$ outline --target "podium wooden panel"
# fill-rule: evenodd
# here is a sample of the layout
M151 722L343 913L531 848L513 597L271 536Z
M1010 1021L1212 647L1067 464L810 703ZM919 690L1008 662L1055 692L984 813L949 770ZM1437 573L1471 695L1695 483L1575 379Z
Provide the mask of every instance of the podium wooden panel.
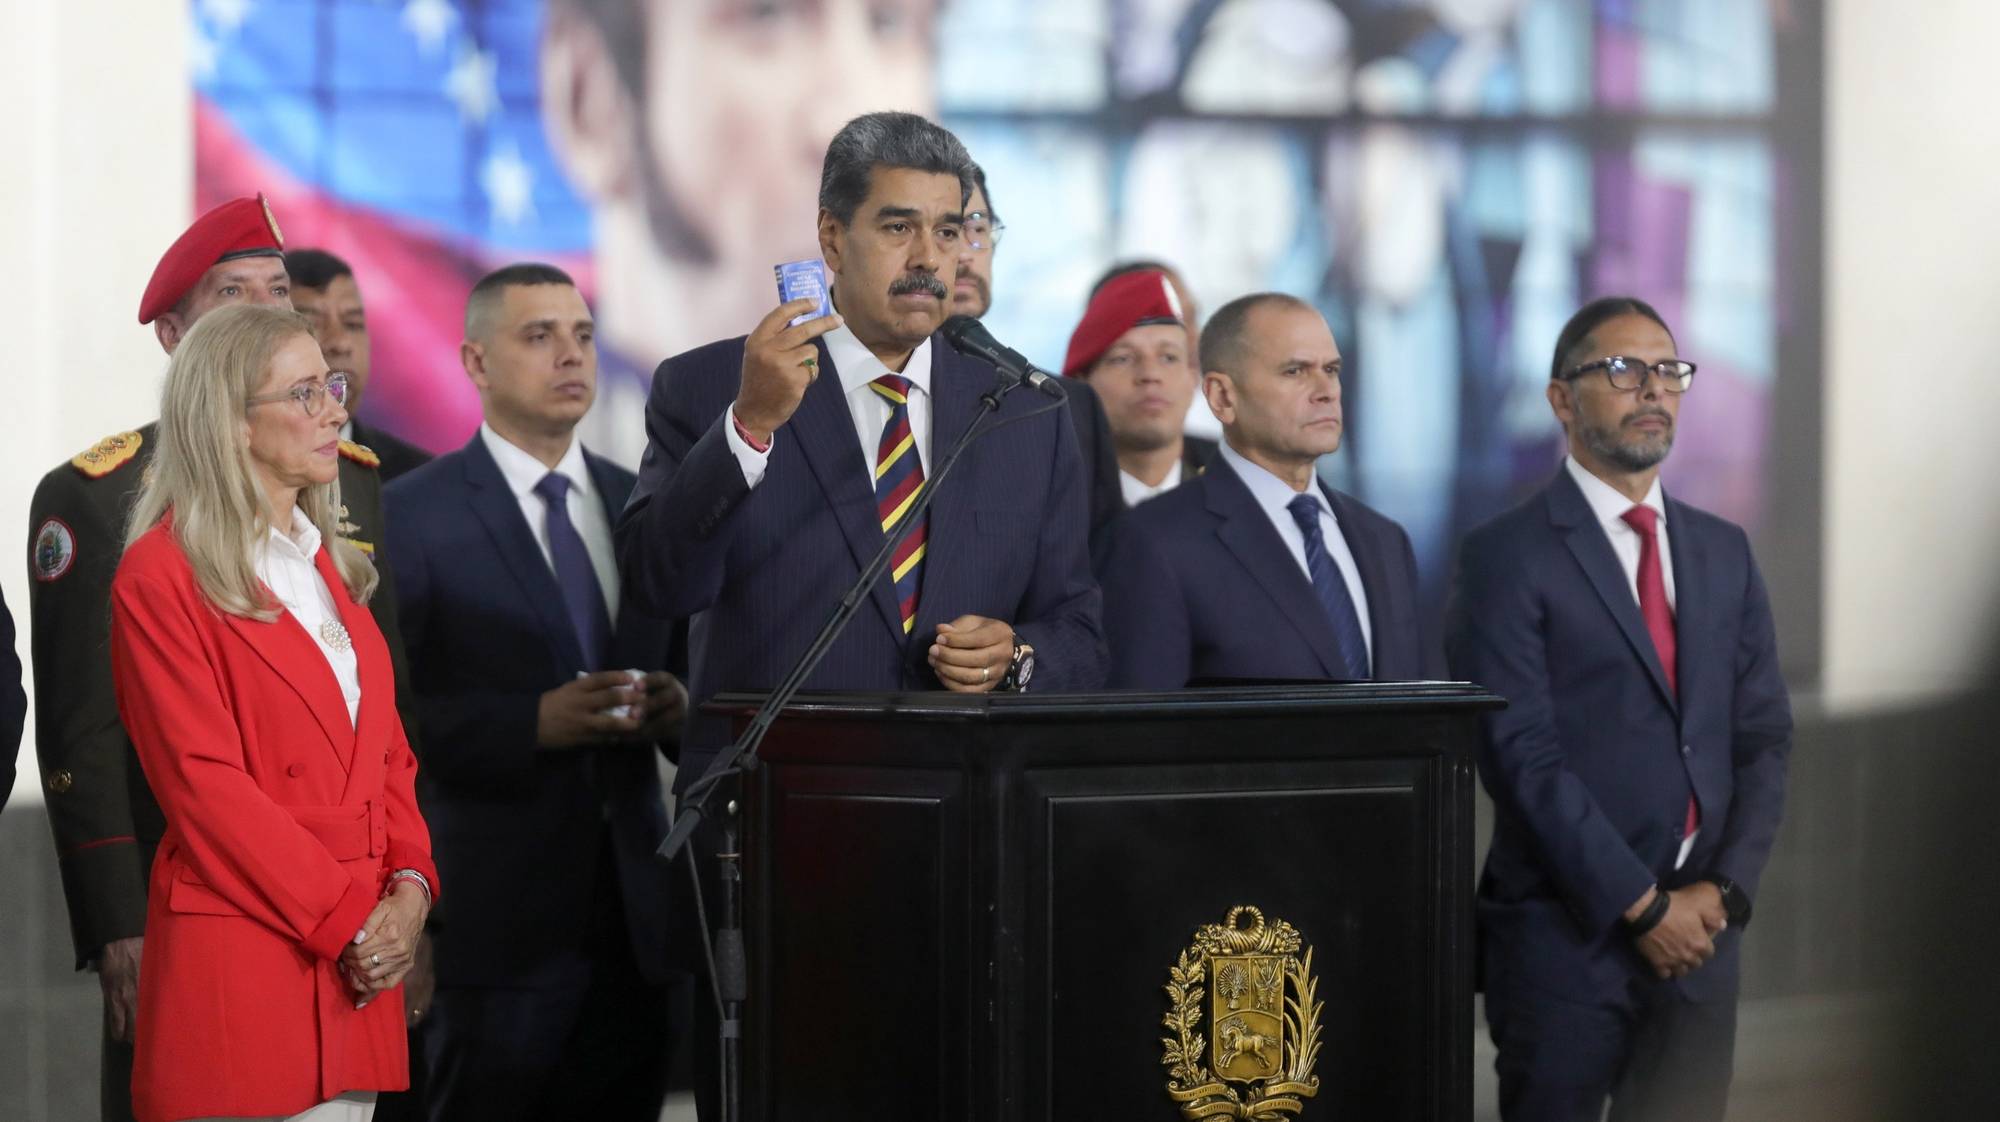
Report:
M1295 926L1311 949L1324 1010L1319 1095L1306 1101L1300 1119L1468 1119L1472 1021L1472 762L1478 712L1499 702L1474 686L1428 683L1294 686L1079 695L801 695L774 726L744 787L745 905L751 984L745 1043L746 1118L899 1120L1178 1119L1161 1060L1168 971L1199 929L1244 903ZM714 704L744 717L757 698L726 694Z

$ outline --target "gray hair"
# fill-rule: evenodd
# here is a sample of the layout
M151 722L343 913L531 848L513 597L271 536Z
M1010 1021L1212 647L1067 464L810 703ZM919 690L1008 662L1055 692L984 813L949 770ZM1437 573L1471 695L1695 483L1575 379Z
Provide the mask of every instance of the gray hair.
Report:
M975 177L969 153L953 133L918 115L900 112L876 112L850 120L829 143L824 162L818 204L845 227L869 193L873 168L907 169L955 176L960 184L961 203L970 197Z

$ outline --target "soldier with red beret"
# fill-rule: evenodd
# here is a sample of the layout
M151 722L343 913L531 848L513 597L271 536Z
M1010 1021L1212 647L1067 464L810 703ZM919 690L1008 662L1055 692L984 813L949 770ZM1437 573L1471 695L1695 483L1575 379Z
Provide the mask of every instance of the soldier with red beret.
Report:
M43 476L31 504L29 558L37 752L79 966L97 971L106 1004L102 1090L104 1119L130 1119L130 1075L148 871L165 825L117 713L109 651L110 585L125 544L127 515L155 446L156 422L108 437ZM235 302L291 306L281 231L263 195L226 202L198 218L162 256L141 299L138 316L169 355L204 313ZM391 649L400 708L409 695L392 576L374 550L383 539L381 487L375 454L363 446L342 442L339 482L346 513L341 530L379 565L382 583L369 605Z
M1090 384L1104 404L1117 454L1123 498L1130 507L1180 485L1183 479L1200 475L1215 453L1215 442L1184 435L1183 426L1200 378L1181 298L1167 273L1156 268L1116 274L1097 287L1070 342L1062 373Z

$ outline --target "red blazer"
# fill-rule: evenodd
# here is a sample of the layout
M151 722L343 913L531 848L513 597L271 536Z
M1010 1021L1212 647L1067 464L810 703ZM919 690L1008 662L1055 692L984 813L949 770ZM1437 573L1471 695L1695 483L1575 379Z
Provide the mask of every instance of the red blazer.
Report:
M415 760L398 717L388 648L367 609L352 602L325 548L315 558L357 651L362 700L351 726L337 680L311 637L287 612L269 624L221 613L198 590L190 564L163 524L128 549L113 582L111 648L119 710L168 825L150 879L132 1088L136 1117L145 1122L208 1116L296 1114L346 1091L402 1089L408 1085L408 1057L400 988L358 1010L336 967L338 957L375 907L391 870L412 867L439 884L414 793Z

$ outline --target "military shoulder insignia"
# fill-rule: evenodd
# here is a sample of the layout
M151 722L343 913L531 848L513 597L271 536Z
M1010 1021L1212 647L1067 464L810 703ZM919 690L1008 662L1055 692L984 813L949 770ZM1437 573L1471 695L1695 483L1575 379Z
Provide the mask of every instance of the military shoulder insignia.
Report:
M60 519L52 517L44 521L37 530L31 548L31 567L36 580L44 583L56 581L68 573L73 566L76 556L75 536L70 526Z
M1301 934L1282 919L1268 923L1258 907L1232 907L1223 923L1204 925L1170 970L1169 1009L1162 1022L1172 1035L1163 1037L1166 1090L1187 1119L1226 1118L1270 1122L1301 1112L1304 1099L1316 1096L1321 1082L1313 1072L1320 1049L1320 1012L1309 949L1300 957ZM1213 1026L1205 1035L1201 1028L1204 1019Z
M338 445L339 454L345 458L371 468L378 468L380 464L379 456L366 446L352 441L341 440Z
M143 442L142 434L133 430L105 438L92 447L71 460L72 466L87 477L94 479L108 475L132 459Z

